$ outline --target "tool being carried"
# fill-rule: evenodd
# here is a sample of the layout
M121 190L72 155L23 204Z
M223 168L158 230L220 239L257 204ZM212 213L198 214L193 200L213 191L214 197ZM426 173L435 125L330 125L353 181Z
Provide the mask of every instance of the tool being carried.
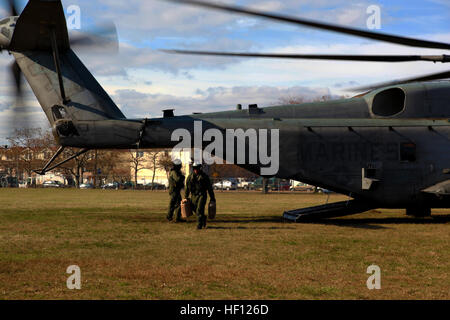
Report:
M208 207L208 218L211 220L215 219L216 215L216 202L214 201L210 201Z
M181 214L183 219L187 219L188 217L192 216L192 208L191 204L190 199L183 199L181 202Z

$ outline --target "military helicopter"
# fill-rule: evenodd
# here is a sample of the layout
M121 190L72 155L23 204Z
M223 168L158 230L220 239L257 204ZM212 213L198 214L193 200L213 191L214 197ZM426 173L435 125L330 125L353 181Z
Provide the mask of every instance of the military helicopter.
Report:
M332 101L260 108L256 105L231 111L175 116L173 110L165 110L162 118L128 120L71 49L63 8L60 0L30 0L21 14L0 21L0 46L11 53L15 59L20 73L25 77L43 109L53 129L54 136L61 147L38 173L44 174L74 157L53 164L66 146L80 148L78 155L93 149L171 148L182 145L204 151L262 175L297 180L348 195L352 200L316 207L285 212L284 218L296 221L353 214L376 208L406 209L407 214L417 216L429 216L432 208L450 208L450 81L437 81L450 77L449 71L363 88L370 91L352 98ZM450 50L450 44L409 38L360 30L242 8L197 1L171 0L173 2L248 15L409 46ZM291 55L189 51L170 51L185 54L314 59L370 61L415 61L448 62L450 56L395 56ZM268 159L277 162L276 171L270 170Z

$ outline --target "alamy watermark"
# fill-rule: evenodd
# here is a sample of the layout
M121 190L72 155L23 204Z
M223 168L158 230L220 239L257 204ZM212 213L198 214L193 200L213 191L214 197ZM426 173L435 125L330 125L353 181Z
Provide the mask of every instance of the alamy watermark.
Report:
M69 5L67 9L67 28L70 30L80 30L81 28L81 8L77 5Z
M381 10L380 6L376 5L371 5L367 8L366 12L369 16L366 21L367 28L371 30L373 30L377 29L377 30L381 29Z
M68 278L66 282L67 288L71 290L75 289L80 290L81 288L81 270L79 266L75 265L72 265L67 268L66 273L71 274Z
M177 152L184 149L194 149L194 162L205 163L209 165L216 164L223 164L225 159L227 164L252 165L260 165L260 174L269 176L277 174L279 169L279 129L258 129L250 128L246 130L242 129L226 129L224 132L216 128L210 128L204 131L202 121L194 121L194 136L193 138L190 131L182 128L174 130L171 136L171 141L175 141L180 142L172 149L173 158Z
M372 275L367 279L366 285L369 290L377 289L377 290L381 289L381 270L379 266L375 265L372 265L367 268L366 274L367 273Z

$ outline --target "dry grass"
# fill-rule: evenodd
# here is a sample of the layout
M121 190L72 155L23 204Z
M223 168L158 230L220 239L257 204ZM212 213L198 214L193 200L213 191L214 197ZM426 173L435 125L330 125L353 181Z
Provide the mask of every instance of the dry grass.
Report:
M196 231L194 219L184 224L167 223L165 217L168 198L167 193L142 191L60 190L0 190L0 298L7 299L449 299L450 267L450 210L434 210L434 218L416 219L405 216L403 210L381 210L319 223L299 224L283 223L280 216L283 210L324 203L326 196L301 194L218 193L218 217L206 230ZM369 291L366 286L366 268L372 264L380 265L382 273L382 289ZM82 290L68 290L66 286L66 268L70 265L79 265L82 273ZM331 202L346 198L333 194Z

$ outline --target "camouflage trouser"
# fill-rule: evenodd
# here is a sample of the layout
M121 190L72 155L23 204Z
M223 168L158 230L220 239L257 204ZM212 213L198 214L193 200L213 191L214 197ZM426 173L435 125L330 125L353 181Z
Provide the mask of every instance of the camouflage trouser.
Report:
M175 215L176 220L180 220L181 218L181 202L182 198L180 192L174 192L169 194L170 198L169 208L168 211L167 218L168 220L172 220Z
M207 199L207 195L192 195L191 201L192 203L192 208L193 212L195 212L197 216L197 228L207 227L206 226L206 222L207 218L205 214L205 207Z

